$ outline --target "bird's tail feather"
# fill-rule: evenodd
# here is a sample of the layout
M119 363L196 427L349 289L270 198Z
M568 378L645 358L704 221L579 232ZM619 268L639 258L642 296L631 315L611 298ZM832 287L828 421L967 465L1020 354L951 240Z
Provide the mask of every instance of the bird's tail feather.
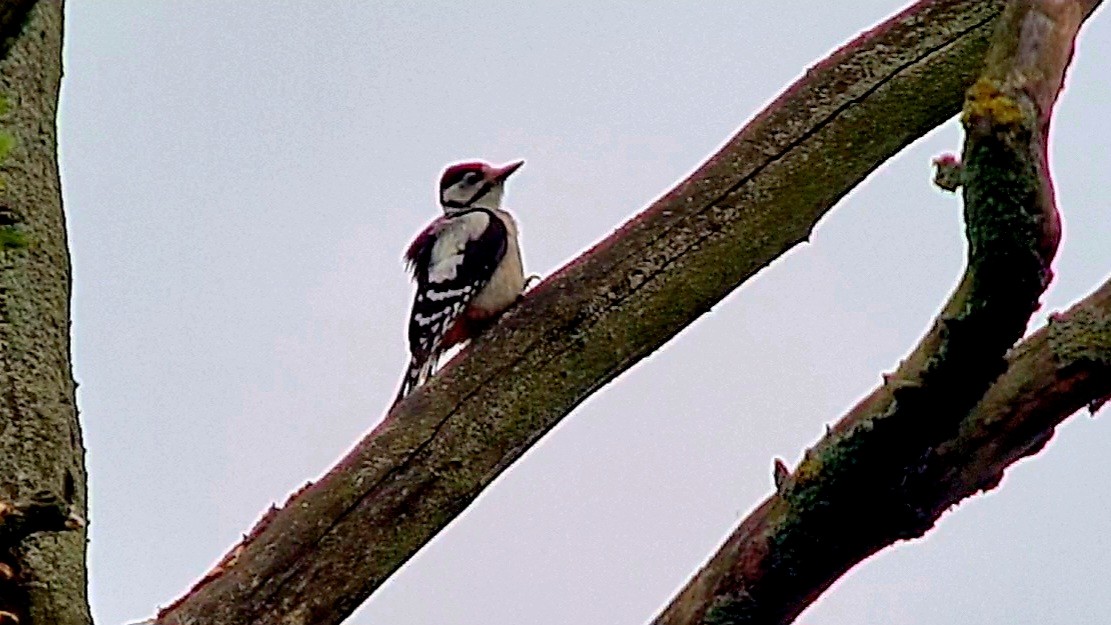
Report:
M424 384L431 375L436 366L438 358L435 354L425 359L412 358L407 368L398 393L393 403L395 405L403 399L420 385Z

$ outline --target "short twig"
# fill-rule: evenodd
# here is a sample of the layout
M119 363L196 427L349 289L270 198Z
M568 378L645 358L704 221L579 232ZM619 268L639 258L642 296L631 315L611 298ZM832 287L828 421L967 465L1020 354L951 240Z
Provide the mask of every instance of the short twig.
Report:
M790 476L790 471L785 464L783 460L775 457L773 465L773 481L777 491L781 493L785 484Z
M950 192L955 192L963 185L964 179L964 166L955 154L945 154L934 159L933 163L936 167L934 179L934 184L941 189Z

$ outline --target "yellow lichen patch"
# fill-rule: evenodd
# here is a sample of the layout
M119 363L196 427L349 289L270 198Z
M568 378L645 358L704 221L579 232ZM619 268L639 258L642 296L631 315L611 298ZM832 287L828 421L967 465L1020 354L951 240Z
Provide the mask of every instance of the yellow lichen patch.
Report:
M994 125L1021 125L1025 120L1025 114L1015 100L1000 89L998 83L992 79L981 78L968 90L961 120L966 124L975 119L987 119Z
M796 483L805 483L813 479L818 477L822 470L822 462L818 455L814 453L808 453L796 469L794 473Z

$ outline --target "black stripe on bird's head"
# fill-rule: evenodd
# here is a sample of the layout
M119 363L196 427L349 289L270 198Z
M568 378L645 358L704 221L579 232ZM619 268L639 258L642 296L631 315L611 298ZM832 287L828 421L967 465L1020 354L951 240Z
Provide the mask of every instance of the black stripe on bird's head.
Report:
M494 209L499 208L505 181L509 176L523 165L524 161L517 161L498 167L494 166L482 161L467 161L451 165L443 171L440 181L440 202L446 214L472 208L481 208Z

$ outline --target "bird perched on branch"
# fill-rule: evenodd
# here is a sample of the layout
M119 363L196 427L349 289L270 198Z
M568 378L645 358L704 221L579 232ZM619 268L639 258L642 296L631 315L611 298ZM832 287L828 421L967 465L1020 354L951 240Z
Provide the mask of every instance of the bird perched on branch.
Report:
M423 229L406 251L405 260L417 284L408 330L411 358L395 403L429 378L442 354L451 347L474 337L517 301L526 286L515 220L501 205L506 179L524 164L521 160L499 167L477 161L454 164L446 168L440 179L440 203L444 214Z

